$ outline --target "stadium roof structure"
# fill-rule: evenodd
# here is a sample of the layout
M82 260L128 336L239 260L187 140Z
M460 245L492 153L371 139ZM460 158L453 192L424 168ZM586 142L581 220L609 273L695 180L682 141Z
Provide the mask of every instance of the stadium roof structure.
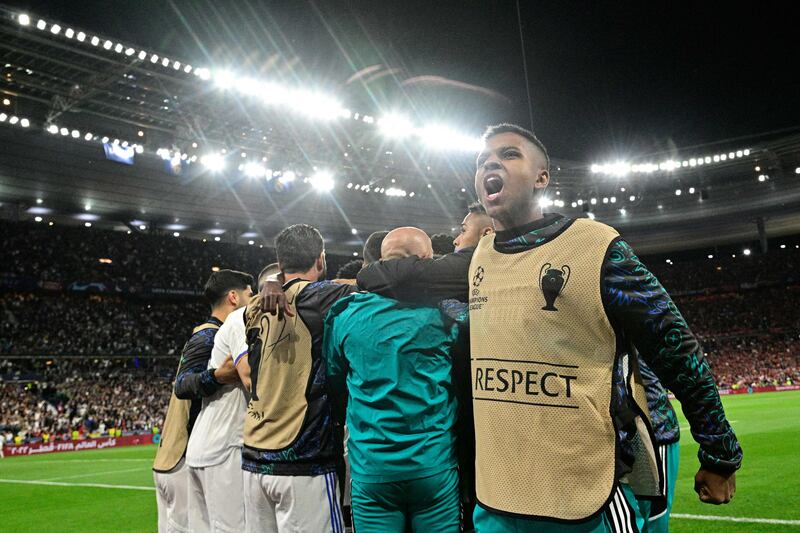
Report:
M378 110L350 110L333 95L307 88L287 86L191 64L162 51L144 50L135 44L0 6L0 144L0 200L5 218L48 216L79 223L90 213L96 224L142 231L164 230L198 238L211 235L266 244L286 223L309 222L321 228L333 251L356 251L370 232L411 223L432 232L450 232L462 218L466 204L474 200L472 181L477 134L464 135L439 125L416 127ZM666 251L757 238L759 226L771 235L800 232L800 132L784 131L620 161L593 163L554 159L545 208L574 216L589 214L615 226L642 251Z

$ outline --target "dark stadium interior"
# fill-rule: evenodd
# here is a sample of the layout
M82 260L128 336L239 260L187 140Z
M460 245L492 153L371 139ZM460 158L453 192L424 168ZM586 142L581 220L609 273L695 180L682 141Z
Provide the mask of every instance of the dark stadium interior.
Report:
M559 4L432 2L316 2L242 2L223 7L208 1L138 2L118 17L106 2L11 1L0 8L0 446L67 442L107 436L157 435L163 425L181 352L192 330L209 316L202 289L211 273L227 268L255 275L277 258L273 239L287 226L303 223L317 227L324 238L328 280L360 269L364 242L374 232L415 225L434 238L436 258L449 252L469 205L476 202L475 160L486 125L508 121L532 127L550 151L550 183L540 203L544 212L595 220L616 228L669 293L700 344L723 394L800 385L800 97L786 73L797 50L795 21L765 9L735 10L731 24L717 19L717 6L621 5L615 2Z

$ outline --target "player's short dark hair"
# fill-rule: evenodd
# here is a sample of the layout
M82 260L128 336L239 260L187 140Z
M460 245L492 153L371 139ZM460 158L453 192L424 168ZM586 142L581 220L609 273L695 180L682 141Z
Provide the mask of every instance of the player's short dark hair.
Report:
M430 236L434 256L439 256L451 253L455 250L453 242L453 237L450 235L439 233Z
M323 239L319 231L311 225L303 224L297 224L288 227L281 231L275 238L274 242L278 261L283 272L287 274L304 272L310 269L324 251L324 244Z
M518 125L507 123L501 123L487 127L482 137L484 141L499 134L506 133L514 133L528 140L533 144L541 151L545 158L546 164L546 170L550 170L550 158L547 150L544 145L533 132Z
M370 235L365 242L363 252L364 264L368 264L376 261L381 258L381 248L383 240L389 232L387 231L377 231Z
M489 216L488 215L483 205L479 202L474 202L468 205L468 213L480 215Z
M249 287L254 288L254 281L252 275L242 272L227 269L223 269L213 273L209 278L204 287L204 297L212 308L220 304L230 290L243 290Z
M363 261L355 259L348 262L339 269L336 274L335 279L356 279L358 273L363 267Z

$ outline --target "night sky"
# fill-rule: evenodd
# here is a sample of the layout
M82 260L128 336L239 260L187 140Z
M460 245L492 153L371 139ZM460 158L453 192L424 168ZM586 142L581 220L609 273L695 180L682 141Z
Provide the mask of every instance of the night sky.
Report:
M800 49L796 19L789 11L791 3L645 2L521 2L522 27L526 50L534 129L556 157L588 162L634 156L800 126L800 91L795 78ZM380 111L401 110L421 123L442 122L476 135L490 122L509 121L530 125L516 4L508 1L356 1L352 2L160 0L82 2L11 1L33 14L69 23L201 66L228 67L235 72L330 90L352 108L380 115Z

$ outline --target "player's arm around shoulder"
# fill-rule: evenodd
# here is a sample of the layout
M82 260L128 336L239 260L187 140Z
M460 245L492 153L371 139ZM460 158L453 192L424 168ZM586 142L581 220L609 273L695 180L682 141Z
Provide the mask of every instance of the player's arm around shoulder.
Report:
M735 472L741 465L742 451L736 436L727 419L711 372L700 345L667 292L655 277L641 262L627 243L619 238L611 244L603 268L603 299L609 318L636 347L645 361L661 381L676 395L690 424L693 437L701 445L698 454L701 466L695 479L695 488L702 502L717 504L728 503L735 492Z
M214 383L207 369L211 356L217 330L209 328L195 332L189 339L183 349L175 384L174 393L180 399L194 400L209 396L218 390L218 385Z

